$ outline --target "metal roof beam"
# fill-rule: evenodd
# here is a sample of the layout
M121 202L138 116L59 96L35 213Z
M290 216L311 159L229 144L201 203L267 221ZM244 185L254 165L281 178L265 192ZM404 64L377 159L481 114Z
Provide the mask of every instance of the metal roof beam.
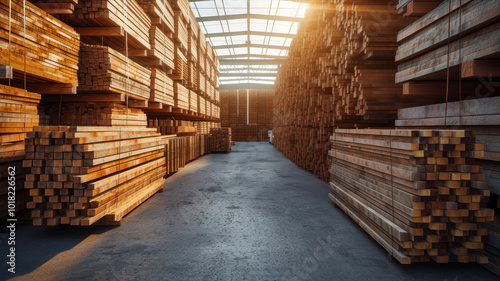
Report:
M248 14L244 13L246 14L240 14L222 15L218 16L198 17L196 18L198 22L217 21L226 20L249 19L254 19L273 20L280 21L299 22L303 19L301 18L296 17L280 16L269 15L257 14Z
M283 59L287 57L285 56L266 55L256 54L237 54L235 55L229 55L217 56L219 59L220 60L236 58L245 58L252 57L256 58L273 59Z
M285 59L285 58L281 59L270 59L266 60L262 59L253 59L247 60L241 59L235 60L237 59L230 59L220 60L220 65L279 65L283 63Z
M295 38L297 34L279 33L270 32L252 31L237 31L235 32L231 32L211 33L205 34L206 39L207 38L219 37L232 36L245 36L249 35L264 36L278 37L289 38Z
M279 74L276 72L274 73L221 73L220 72L219 77L275 77ZM220 81L224 81L226 80L222 80Z
M230 84L220 85L219 90L227 90L246 89L274 89L274 85L270 84L249 83L248 83L237 83L233 84Z
M268 45L262 44L235 44L233 45L224 45L214 46L211 48L215 49L219 49L238 48L248 48L246 47L255 48L259 48L276 49L289 50L289 47L287 46Z

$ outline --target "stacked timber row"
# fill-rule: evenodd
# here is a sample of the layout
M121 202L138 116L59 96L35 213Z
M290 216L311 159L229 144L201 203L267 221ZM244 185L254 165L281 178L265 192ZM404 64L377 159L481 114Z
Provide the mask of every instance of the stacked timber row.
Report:
M26 140L26 158L23 162L23 166L31 170L26 176L25 188L29 190L31 198L27 205L31 212L34 225L57 225L61 224L82 225L91 225L97 222L114 224L120 222L122 217L163 188L166 171L166 162L164 154L166 140L156 132L155 128L125 127L110 127L46 126L44 127L35 127Z
M96 1L92 0L75 4L74 12L70 14L58 14L58 18L75 28L80 35L83 42L80 63L78 93L80 97L65 97L61 100L49 99L45 102L69 102L82 101L127 103L128 107L140 108L146 113L156 117L161 116L175 116L179 118L217 120L220 116L215 93L209 96L199 91L198 77L207 70L206 65L219 65L211 49L205 47L210 44L201 35L200 28L187 0L172 1L116 0ZM211 92L215 92L218 72L214 72L206 80L203 88L207 88L206 83L210 83ZM202 108L198 107L200 97L206 100ZM210 62L200 59L199 54L202 50L204 59L213 58ZM211 50L212 55L207 56L207 50Z
M0 132L0 217L4 217L8 215L8 209L18 211L25 209L28 194L24 189L23 183L25 179L25 173L22 165L25 155L25 138L27 133L32 131L34 126L39 126L39 117L37 107L40 100L40 95L16 88L3 85L0 85L0 104L2 113L2 126ZM16 200L7 200L13 196Z
M491 201L488 206L495 210L495 220L487 223L488 233L488 240L485 246L486 250L486 254L489 258L489 263L484 265L487 268L498 275L500 274L500 217L498 216L500 209L500 107L500 97L492 97L488 98L475 99L458 102L451 102L447 104L440 104L403 109L399 110L399 116L396 125L402 128L425 128L430 129L443 127L445 123L450 128L474 130L476 133L476 142L484 144L484 157L474 159L476 164L480 165L482 172L486 177L486 181L491 192Z
M474 159L484 155L483 145L476 143L474 131L461 130L367 130L337 129L331 138L332 149L329 153L332 159L330 187L332 192L329 196L334 203L344 211L397 260L403 264L434 260L439 263L456 262L466 263L470 262L487 263L488 259L484 254L484 246L487 239L487 230L486 223L494 220L494 210L486 208L490 193L484 177Z
M209 134L211 128L221 128L221 123L219 122L207 122L197 121L193 123L195 123L195 126L197 130L197 134Z
M194 136L170 137L165 147L165 151L167 167L167 175L173 174L178 171L182 168L188 163L194 160L199 157L204 155L208 153L208 142L209 137L208 134L200 134Z
M0 36L0 100L2 123L0 130L0 164L2 168L0 174L0 217L21 218L19 212L25 209L29 193L24 189L25 171L22 166L25 155L25 138L27 133L32 131L34 127L46 122L47 116L40 116L37 107L42 96L38 93L76 93L79 45L79 36L74 29L62 23L32 3L20 1L1 1L0 3L0 27L1 31ZM15 202L9 198L15 197Z
M398 9L387 1L373 1L368 4L364 1L350 1L348 5L341 1L331 1L327 3L310 6L291 45L288 57L282 65L275 86L274 119L273 124L274 142L277 149L299 166L312 172L322 179L327 181L329 162L327 152L329 148L329 137L335 127L349 128L375 126L391 126L396 116L396 110L405 106L419 103L413 100L407 100L402 94L402 87L393 83L397 67L393 59L398 46L396 39L397 32L413 21L398 14Z
M243 90L225 90L220 92L221 98L221 107L222 111L221 122L222 126L231 128L233 141L268 141L268 131L272 129L273 106L274 90L252 90L247 91Z
M222 152L229 153L231 150L232 143L231 132L231 128L212 128L211 130L210 128L209 142L209 146L208 148L209 152Z
M193 122L189 121L175 120L167 120L150 119L148 122L148 127L153 127L157 128L158 132L163 135L172 134L177 134L178 136L183 135L196 135L197 131L196 127L194 126Z

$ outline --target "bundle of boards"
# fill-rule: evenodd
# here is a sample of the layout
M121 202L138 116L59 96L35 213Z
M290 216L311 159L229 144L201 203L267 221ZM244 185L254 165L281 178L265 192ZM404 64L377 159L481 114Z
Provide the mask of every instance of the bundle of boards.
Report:
M204 155L208 153L208 134L199 135L191 136L172 136L168 139L168 143L165 147L165 152L167 164L167 174L169 175L178 171L182 168L188 163L194 160L199 157Z
M77 85L77 77L80 38L73 28L58 21L52 16L28 1L22 1L0 0L0 13L1 17L0 26L0 65L6 65L13 68L15 82L24 82L24 72L29 83L60 83Z
M473 130L476 132L476 142L484 144L484 157L475 159L476 164L480 165L482 171L486 177L486 181L491 192L491 201L488 206L495 210L495 221L487 223L488 231L488 240L485 246L486 251L485 253L489 258L489 263L484 265L487 268L498 275L500 275L500 218L498 214L500 210L500 119L500 97L488 97L490 98L472 99L462 101L403 109L399 110L398 119L395 124L400 128L421 128L432 129L441 127L445 124L454 128Z
M474 159L484 156L483 145L475 143L475 132L464 130L370 130L336 129L331 138L332 148L329 154L332 159L330 185L332 193L328 197L345 212L396 259L403 264L415 262L426 262L432 259L439 263L456 262L466 263L470 262L487 263L488 259L484 254L484 244L487 240L486 222L494 221L494 210L486 208L490 193L484 177Z
M31 132L34 126L39 126L39 117L37 107L40 100L40 95L16 88L3 85L0 84L0 101L2 125L0 131L0 217L7 217L8 203L8 198L15 197L15 211L18 212L25 209L26 201L28 197L23 185L25 175L22 165L22 161L25 156L25 141L26 133ZM11 170L12 174L8 175Z
M209 146L208 150L211 152L220 152L229 153L231 150L232 143L231 132L231 128L212 128L211 130L210 128L209 142Z
M126 214L163 188L166 171L165 145L167 141L166 137L160 136L154 128L128 127L44 126L40 126L28 133L26 141L26 157L22 165L30 171L26 176L25 188L29 190L31 199L26 206L31 210L34 225L56 225L60 224L83 225L91 225L99 221L103 223L119 223Z
M150 119L148 122L148 127L153 127L157 128L158 132L164 135L170 134L185 135L195 135L197 131L196 127L194 126L193 122L189 121L175 120L167 120Z

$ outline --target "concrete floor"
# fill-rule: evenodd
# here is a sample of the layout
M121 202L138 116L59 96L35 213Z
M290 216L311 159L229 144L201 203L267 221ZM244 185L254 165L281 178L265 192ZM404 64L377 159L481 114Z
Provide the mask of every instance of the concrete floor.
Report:
M207 155L195 161L167 180L165 191L154 196L125 218L121 227L35 227L25 224L17 228L17 272L15 280L255 280L466 280L499 280L477 264L417 264L404 266L389 262L383 249L345 214L332 206L327 196L329 188L326 183L297 167L267 143L237 143L232 153ZM2 266L6 265L6 232L2 232L1 255ZM2 268L0 280L15 277Z

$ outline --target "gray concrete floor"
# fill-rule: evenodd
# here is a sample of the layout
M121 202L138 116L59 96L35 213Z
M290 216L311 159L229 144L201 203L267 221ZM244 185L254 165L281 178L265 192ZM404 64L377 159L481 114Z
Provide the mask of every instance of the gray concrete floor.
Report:
M231 154L211 154L198 159L167 180L165 191L157 194L126 217L121 227L36 227L25 224L17 227L17 275L7 273L5 268L0 273L1 279L30 280L332 280L499 280L477 264L416 264L404 266L389 262L383 249L345 214L332 206L327 196L329 188L326 183L297 167L267 143L237 143ZM5 265L6 232L2 232L1 261Z

